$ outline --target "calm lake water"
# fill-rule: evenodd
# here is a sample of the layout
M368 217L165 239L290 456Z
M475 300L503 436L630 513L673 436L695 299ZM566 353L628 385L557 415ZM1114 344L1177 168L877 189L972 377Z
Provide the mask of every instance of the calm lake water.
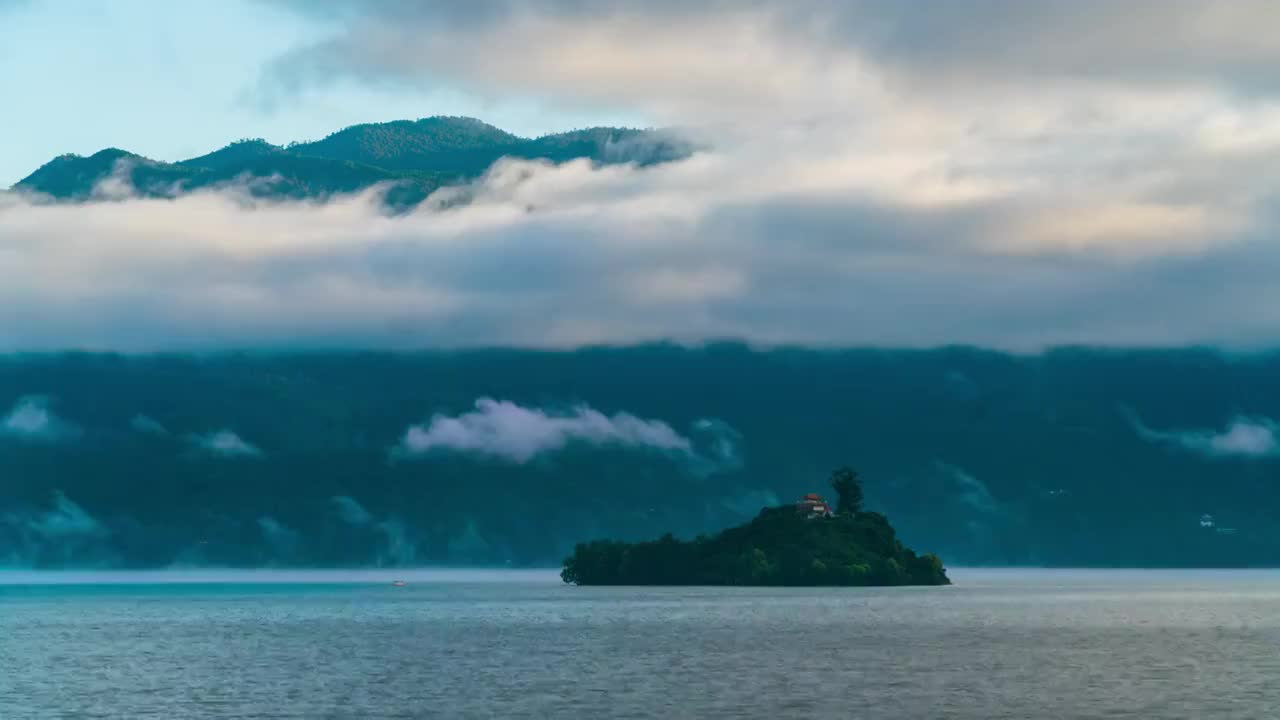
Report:
M0 573L0 718L789 717L932 718L1280 718L1280 572L1016 571L956 570L954 587L897 589L576 588L561 586L553 573L272 574L58 575ZM407 587L390 587L392 576L409 579Z

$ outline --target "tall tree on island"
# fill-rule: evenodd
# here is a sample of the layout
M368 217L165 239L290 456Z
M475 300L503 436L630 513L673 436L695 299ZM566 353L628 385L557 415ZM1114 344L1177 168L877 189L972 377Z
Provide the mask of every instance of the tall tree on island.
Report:
M851 515L861 511L863 500L863 490L856 471L846 466L838 469L831 474L830 483L837 494L837 514L844 515Z

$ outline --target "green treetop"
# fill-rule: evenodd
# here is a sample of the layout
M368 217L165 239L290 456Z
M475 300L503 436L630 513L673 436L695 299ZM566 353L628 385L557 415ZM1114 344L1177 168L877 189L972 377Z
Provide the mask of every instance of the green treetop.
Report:
M845 515L856 514L862 510L863 492L858 475L853 469L846 466L834 471L829 482L837 494L837 514Z

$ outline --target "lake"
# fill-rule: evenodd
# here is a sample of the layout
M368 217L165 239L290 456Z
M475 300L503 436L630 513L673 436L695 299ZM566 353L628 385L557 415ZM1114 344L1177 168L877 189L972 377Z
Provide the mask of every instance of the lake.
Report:
M0 718L172 718L663 717L1056 718L1265 718L1280 714L1280 571L960 570L952 570L953 587L860 589L669 588L579 588L563 586L552 571L61 573L0 572Z

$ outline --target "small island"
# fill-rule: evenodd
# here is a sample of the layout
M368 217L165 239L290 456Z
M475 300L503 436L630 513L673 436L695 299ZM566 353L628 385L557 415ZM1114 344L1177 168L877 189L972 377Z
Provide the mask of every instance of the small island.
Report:
M681 541L668 534L655 541L632 543L602 540L579 544L565 562L560 576L567 583L579 585L727 585L750 586L883 586L951 584L940 559L934 554L919 555L902 545L884 514L862 510L862 489L856 472L843 467L832 474L830 483L839 497L834 509L819 494L808 494L792 505L765 508L753 520L710 537L701 536L691 541Z

